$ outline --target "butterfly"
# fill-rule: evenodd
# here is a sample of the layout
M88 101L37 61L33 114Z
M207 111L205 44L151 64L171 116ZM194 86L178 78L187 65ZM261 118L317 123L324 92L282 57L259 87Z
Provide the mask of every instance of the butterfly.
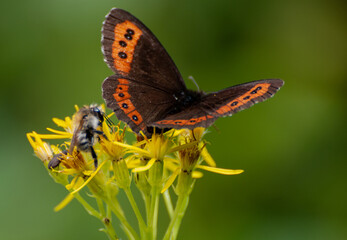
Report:
M217 92L207 93L187 89L183 79L174 62L154 34L140 21L125 10L113 8L106 17L102 29L102 50L105 62L115 74L105 79L102 86L103 96L107 106L114 111L118 119L124 121L136 133L143 131L147 136L151 136L153 128L165 129L170 128L180 129L184 128L191 129L198 127L206 128L213 124L216 119L226 116L230 116L257 103L272 97L284 83L281 79L269 79L254 81L230 87Z

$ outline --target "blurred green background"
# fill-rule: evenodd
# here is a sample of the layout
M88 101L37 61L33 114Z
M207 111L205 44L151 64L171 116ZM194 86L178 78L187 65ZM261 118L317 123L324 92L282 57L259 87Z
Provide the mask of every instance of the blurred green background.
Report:
M34 130L45 134L45 127L54 127L51 117L62 118L73 113L75 104L102 103L101 86L103 79L112 74L104 62L100 49L100 29L105 16L113 6L126 9L140 19L155 33L174 60L185 79L191 74L204 91L213 91L244 82L266 78L282 78L287 83L274 98L229 118L219 119L215 124L219 131L212 127L206 138L212 143L207 147L220 167L245 169L245 173L238 176L225 176L209 173L197 182L178 239L239 239L243 240L294 239L347 239L347 191L346 135L346 105L347 60L346 3L338 0L248 1L237 0L193 1L136 0L132 1L92 1L72 0L28 1L1 1L0 25L1 29L1 92L0 97L1 113L0 124L2 134L0 148L1 157L0 180L0 238L5 240L18 239L107 239L104 234L96 230L103 225L89 216L76 201L59 213L53 213L53 207L66 195L66 191L49 177L38 158L34 157L32 150L24 134ZM161 233L167 224L166 213L159 217ZM187 86L195 88L188 79Z

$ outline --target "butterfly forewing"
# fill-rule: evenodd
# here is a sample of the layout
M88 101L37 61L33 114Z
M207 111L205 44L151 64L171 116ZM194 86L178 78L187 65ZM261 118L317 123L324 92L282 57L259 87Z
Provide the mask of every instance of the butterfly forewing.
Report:
M102 48L105 61L112 70L117 73L157 87L173 93L186 88L183 80L176 66L162 45L150 30L141 22L129 13L121 9L113 8L107 16L103 24L102 33Z

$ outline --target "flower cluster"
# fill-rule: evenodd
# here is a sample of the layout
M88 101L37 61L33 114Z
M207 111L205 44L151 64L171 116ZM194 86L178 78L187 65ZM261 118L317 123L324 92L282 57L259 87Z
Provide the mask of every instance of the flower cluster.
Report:
M206 148L206 141L202 138L206 132L204 128L197 128L193 130L173 130L160 134L154 134L150 139L145 136L136 136L137 141L130 143L126 141L133 133L126 127L121 127L121 123L109 125L109 121L101 121L95 132L97 136L91 151L83 151L75 145L77 131L81 128L80 120L76 120L76 113L72 118L68 117L61 119L53 118L53 122L64 130L55 130L47 127L49 134L39 134L35 132L28 133L27 137L36 155L43 163L51 177L58 183L62 184L68 191L68 195L55 207L55 211L59 211L74 199L80 202L89 214L101 220L105 227L103 231L108 235L109 239L118 239L118 235L112 224L112 213L120 220L122 228L128 239L146 239L151 240L157 238L158 209L160 197L162 196L171 219L163 240L176 239L182 218L188 205L189 197L193 189L196 179L203 177L202 170L228 175L235 175L244 171L217 168L215 163ZM139 233L128 223L125 211L119 203L117 198L119 191L124 191L138 220ZM138 207L138 199L134 199L131 188L134 183L142 195L147 216L143 217ZM51 145L43 140L64 139L61 145ZM177 196L176 205L173 205L170 193L171 187ZM88 201L94 198L97 204L98 210L91 206ZM86 199L80 191L87 191L92 198ZM98 165L96 169L93 163L97 157ZM77 114L80 110L76 106ZM108 120L110 116L104 117Z

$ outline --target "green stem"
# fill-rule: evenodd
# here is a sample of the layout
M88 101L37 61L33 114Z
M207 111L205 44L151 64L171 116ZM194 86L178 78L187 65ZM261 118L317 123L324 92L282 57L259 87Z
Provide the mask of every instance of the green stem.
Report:
M102 216L106 216L106 214L103 202L99 197L96 197L97 204L100 212Z
M158 160L157 160L149 170L148 177L148 183L150 184L151 188L151 196L150 207L148 218L148 229L149 239L152 240L156 240L157 236L158 211L159 207L160 192L162 187L163 169L163 162Z
M163 239L164 240L174 240L178 237L177 236L180 226L181 222L187 208L189 201L189 194L186 194L179 196L177 202L174 214L172 219L167 230Z
M151 199L150 195L144 194L143 195L144 200L145 204L146 212L146 217L147 225L149 225L149 216L151 203Z
M105 203L108 205L109 205L112 211L117 217L120 221L123 229L127 236L129 240L138 240L140 239L136 232L130 225L124 215L122 211L120 211L119 206L115 205L112 201L109 201Z
M106 229L107 234L108 232L109 238L111 240L116 240L120 239L118 238L112 225L112 213L109 207L107 207L106 212L106 217L104 218L104 222ZM111 236L114 236L114 238L109 237Z
M132 207L135 214L137 218L140 230L140 231L142 238L145 238L145 234L147 226L146 225L141 214L134 198L131 191L130 187L125 187L124 190Z
M87 212L89 214L92 216L93 216L101 220L102 219L102 215L97 211L86 201L84 199L81 195L77 193L74 197L80 202Z
M85 201L83 197L81 195L77 194L76 193L75 197L82 205L88 213L89 214L97 218L101 221L102 221L105 227L105 232L109 239L112 240L118 240L117 234L116 233L112 225L109 217L105 217L104 214L101 214L95 210L92 206L89 205L87 201Z
M163 197L168 213L171 220L173 217L174 212L172 203L169 191L169 189L167 190L163 193Z
M157 236L157 231L158 213L159 203L160 191L161 189L157 186L152 186L151 195L152 198L151 198L149 214L148 219L148 225L149 231L151 235L150 239L153 240L155 240Z

